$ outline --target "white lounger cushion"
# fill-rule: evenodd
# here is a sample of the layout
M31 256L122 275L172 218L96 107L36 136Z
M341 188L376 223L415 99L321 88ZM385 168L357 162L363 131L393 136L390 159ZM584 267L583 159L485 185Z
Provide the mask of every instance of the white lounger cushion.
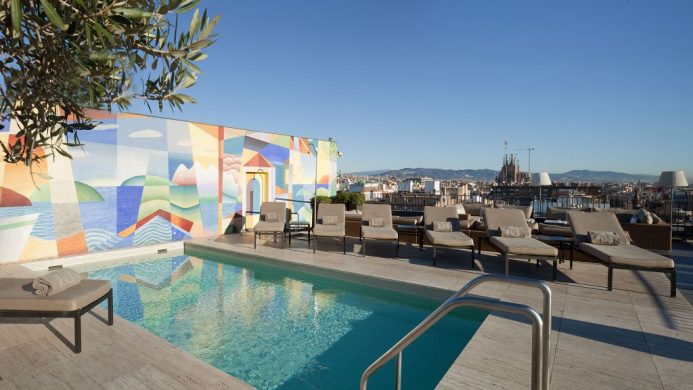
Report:
M434 245L439 245L451 247L463 247L474 246L474 242L472 238L463 233L458 231L454 232L445 232L426 230L426 235L431 243Z
M587 243L580 243L579 249L607 263L617 265L632 266L640 268L659 268L661 269L674 268L674 261L669 258L638 247L633 245L620 245L616 246L602 245L598 245Z
M74 311L85 307L106 294L111 288L111 283L106 280L83 280L78 284L55 294L43 297L34 294L34 290L31 285L34 279L16 278L0 278L0 310L46 311Z
M313 233L315 236L328 237L340 237L345 236L345 229L344 225L330 225L318 224L313 228Z
M490 238L490 242L504 254L509 254L531 256L543 256L554 257L558 255L558 249L533 238L520 238L500 237L494 236Z
M331 237L341 237L345 236L345 217L346 213L344 204L333 204L323 203L319 205L317 219L317 223L313 229L314 236ZM329 221L329 219L333 219L333 221ZM327 222L335 222L333 223L325 223Z
M370 224L373 219L382 219L383 226L379 227L369 226L361 226L363 239L364 238L390 240L395 240L399 237L396 231L392 226L392 221L391 206L388 204L365 204L363 207L363 221L368 221Z
M377 239L390 240L396 240L398 237L396 230L390 226L382 227L362 226L362 234L363 238Z
M510 227L508 226L516 227L524 232L525 237L531 237L531 229L528 225L523 211L518 209L492 209L488 208L485 212L484 216L487 233L491 236L498 235L499 227Z
M589 237L589 231L606 231L615 233L619 236L621 244L628 244L630 241L616 218L615 214L607 212L592 212L572 211L567 211L567 217L574 236L577 243L587 242Z
M255 225L254 230L256 232L283 232L286 225L282 222L276 222L260 221Z
M286 204L283 202L264 202L261 204L260 215L261 220L253 227L255 232L265 233L276 232L282 232L284 231L287 218L287 213ZM275 219L272 221L268 220L268 219Z

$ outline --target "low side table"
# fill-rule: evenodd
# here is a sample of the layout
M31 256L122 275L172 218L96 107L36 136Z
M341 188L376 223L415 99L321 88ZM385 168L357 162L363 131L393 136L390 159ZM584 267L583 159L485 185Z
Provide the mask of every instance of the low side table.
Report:
M543 242L552 245L558 246L559 252L559 262L562 263L565 261L565 249L570 249L570 269L573 270L573 251L575 240L573 237L558 236L550 235L535 235L531 237ZM563 248L565 244L568 248Z
M308 238L308 243L310 248L311 234L311 229L312 231L311 225L309 221L292 221L288 223L289 246L291 246L291 240L293 235L298 234L302 232L307 232Z
M415 242L419 244L419 250L422 251L423 249L423 237L425 229L424 226L419 225L403 224L399 224L394 226L398 234L397 245L397 251L398 253L400 242L400 237L406 236L411 237L415 237Z

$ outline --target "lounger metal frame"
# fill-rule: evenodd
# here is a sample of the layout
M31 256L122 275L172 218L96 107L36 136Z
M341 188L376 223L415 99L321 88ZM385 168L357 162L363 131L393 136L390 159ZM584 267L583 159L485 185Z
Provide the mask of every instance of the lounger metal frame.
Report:
M399 236L395 239L389 239L371 238L367 238L363 236L363 231L364 230L360 229L359 234L359 240L362 244L362 257L366 257L366 243L367 239L374 241L381 241L396 242L395 251L395 256L398 256L399 248ZM362 226L364 226L362 221Z
M74 347L74 353L81 353L81 317L103 301L108 299L108 326L113 325L113 290L110 288L108 292L93 302L82 308L72 311L43 311L21 310L0 310L0 317L33 318L74 318L74 330L75 334Z
M318 235L313 234L313 243L312 245L313 253L316 253L317 245L317 241ZM345 235L340 238L343 240L343 254L346 254L346 235ZM319 237L328 238L339 238L341 237L333 236L321 236Z
M608 268L608 272L607 291L613 291L613 269L622 269L644 271L653 272L670 273L670 297L676 297L676 268L646 268L637 266L613 264L603 260L589 253L579 249L578 250L584 255L604 265Z
M275 243L279 234L281 241L281 248L284 249L285 247L285 229L281 230L283 231L265 232L260 232L254 231L254 249L258 248L257 247L257 243L258 235L261 239L263 235L272 235L273 237Z
M471 249L471 267L474 268L475 262L475 245L473 244L465 246L451 246L436 244L431 243L432 247L432 254L433 266L436 266L437 256L437 251L438 247L454 249Z
M488 236L479 237L477 246L479 255L481 251L481 241L482 239L497 251L503 255L505 263L505 275L509 275L509 263L510 257L514 258L531 260L536 258L537 262L541 260L553 263L552 272L552 281L555 281L557 278L557 270L558 256L549 256L529 255L506 253L495 245L493 243Z

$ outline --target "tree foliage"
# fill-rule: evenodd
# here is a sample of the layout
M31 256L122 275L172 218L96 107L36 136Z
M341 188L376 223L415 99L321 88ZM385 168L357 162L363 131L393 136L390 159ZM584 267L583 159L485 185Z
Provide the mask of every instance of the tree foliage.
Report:
M363 205L365 201L365 195L362 193L358 193L346 191L339 191L333 196L322 196L320 195L316 197L311 199L311 204L314 205L316 199L318 202L318 204L323 203L340 203L345 204L347 210L355 210L358 205Z
M0 126L13 118L20 130L5 143L0 142L6 162L27 164L57 154L70 157L67 146L81 145L78 135L79 131L94 129L96 123L86 116L83 107L112 109L113 104L122 110L137 100L144 100L151 111L151 102L161 110L166 105L179 110L184 103L195 103L194 99L181 91L195 84L200 71L197 63L206 58L205 49L213 43L213 31L219 16L213 18L196 8L200 0L0 0L0 72L2 76L0 87ZM190 25L178 26L178 15L191 12Z
M363 205L365 201L365 195L360 192L338 191L334 197L332 197L332 203L345 203L347 210L352 210L356 209L358 205Z

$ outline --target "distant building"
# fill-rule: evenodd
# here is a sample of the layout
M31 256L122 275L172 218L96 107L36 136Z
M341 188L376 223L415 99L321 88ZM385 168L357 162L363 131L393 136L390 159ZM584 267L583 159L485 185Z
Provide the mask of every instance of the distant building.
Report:
M428 180L424 182L424 192L431 194L434 194L439 195L440 193L440 181L438 180Z
M414 192L414 182L411 180L406 180L408 181L403 181L398 183L398 191Z
M469 187L467 183L459 183L455 186L441 186L440 193L442 197L441 200L444 206L449 206L468 201L470 200L470 192Z
M348 184L348 191L353 192L364 192L364 184L362 183L350 183L352 184Z
M496 183L504 185L511 185L520 184L524 182L524 176L520 169L518 158L515 154L509 154L505 153L503 160L503 164L501 169L496 179Z

